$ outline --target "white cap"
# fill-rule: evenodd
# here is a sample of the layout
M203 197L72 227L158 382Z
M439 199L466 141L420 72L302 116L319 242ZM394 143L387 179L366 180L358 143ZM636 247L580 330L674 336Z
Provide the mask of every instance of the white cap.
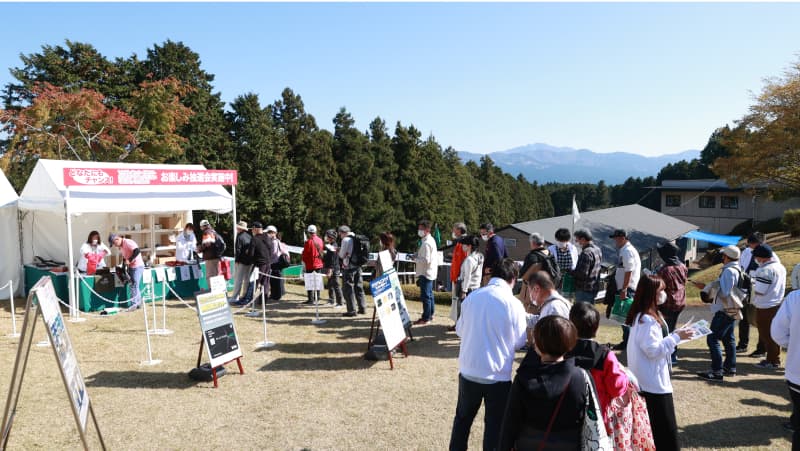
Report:
M267 225L266 231L267 233L272 232L277 233L277 228L273 225L269 225L268 227Z
M204 219L200 221L199 225L202 229L202 227L206 227L210 226L210 222Z
M314 235L317 231L317 230L316 226L312 224L308 226L307 231L309 233L314 233Z

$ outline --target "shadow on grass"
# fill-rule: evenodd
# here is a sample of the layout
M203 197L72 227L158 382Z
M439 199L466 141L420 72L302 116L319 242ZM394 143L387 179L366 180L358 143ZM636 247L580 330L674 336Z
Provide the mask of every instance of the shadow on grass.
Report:
M701 424L691 425L681 428L680 439L684 445L689 444L693 447L703 447L715 449L726 448L736 448L760 446L769 446L773 438L781 438L789 436L780 425L789 418L775 415L765 415L761 416L741 416L717 420Z
M745 405L760 407L764 407L776 410L791 412L792 408L791 402L787 397L786 403L780 404L775 403L756 398L741 399L740 402Z
M188 372L157 372L135 371L102 371L85 378L87 387L99 387L128 388L133 389L138 388L167 389L185 389L197 386L199 382L189 379Z
M258 371L328 371L349 370L366 369L370 368L376 364L382 363L389 367L389 363L364 360L361 356L349 356L345 357L323 357L311 359L303 357L286 357L278 358L261 367Z

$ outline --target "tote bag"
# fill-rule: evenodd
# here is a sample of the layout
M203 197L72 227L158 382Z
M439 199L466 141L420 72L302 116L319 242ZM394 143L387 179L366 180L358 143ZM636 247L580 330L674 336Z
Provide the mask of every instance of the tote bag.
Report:
M582 431L581 451L611 451L613 448L605 427L601 414L592 376L584 370L582 370L586 384L586 396L585 413Z

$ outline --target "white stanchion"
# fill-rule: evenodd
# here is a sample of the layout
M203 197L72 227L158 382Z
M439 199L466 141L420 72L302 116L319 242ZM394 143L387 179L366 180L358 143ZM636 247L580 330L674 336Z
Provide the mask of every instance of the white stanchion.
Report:
M261 313L256 309L255 304L255 296L250 304L250 311L244 314L245 317L254 318L261 316ZM257 284L258 279L261 274L259 268L254 266L250 278L249 283Z
M71 281L70 289L74 290L75 302L75 308L70 307L71 313L74 309L74 314L70 314L70 318L68 321L72 323L79 323L87 321L87 318L80 316L81 313L80 308L78 305L79 301L78 296L78 287L74 286L74 281ZM77 277L82 280L80 274L76 268L72 278ZM72 305L72 302L69 304Z
M16 324L15 309L14 298L13 281L10 279L7 285L9 288L9 296L11 313L12 323L12 333L7 335L7 337L12 338L19 338L20 334L17 331Z
M147 306L142 297L140 296L141 307L144 315L144 321L146 332L147 352L148 360L142 361L141 360L140 365L145 366L151 366L159 364L163 361L159 360L152 359L152 351L150 337L151 333L149 329L147 313Z
M310 322L315 325L318 325L326 323L327 321L319 318L319 290L315 290L314 293L315 293L314 298L315 296L315 319L314 319Z
M315 315L315 319L311 320L311 324L317 325L326 323L327 321L319 318L319 294L323 287L323 279L322 274L314 272L304 274L305 285L305 289L314 293L314 303L316 312Z
M156 335L164 336L173 334L175 332L166 327L166 313L167 309L166 304L166 297L167 287L165 279L162 283L162 295L163 319L161 328L154 328L152 333Z
M276 343L268 340L267 334L266 311L266 304L265 293L263 289L261 290L262 312L262 319L264 335L264 340L256 344L256 349L265 349L275 347Z

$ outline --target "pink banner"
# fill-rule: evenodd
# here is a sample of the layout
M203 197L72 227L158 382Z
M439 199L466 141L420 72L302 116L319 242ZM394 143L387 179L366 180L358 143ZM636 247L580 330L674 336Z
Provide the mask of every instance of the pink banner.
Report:
M137 168L123 169L101 168L63 168L64 186L117 186L140 185L236 185L238 181L238 173L234 170L193 170Z

